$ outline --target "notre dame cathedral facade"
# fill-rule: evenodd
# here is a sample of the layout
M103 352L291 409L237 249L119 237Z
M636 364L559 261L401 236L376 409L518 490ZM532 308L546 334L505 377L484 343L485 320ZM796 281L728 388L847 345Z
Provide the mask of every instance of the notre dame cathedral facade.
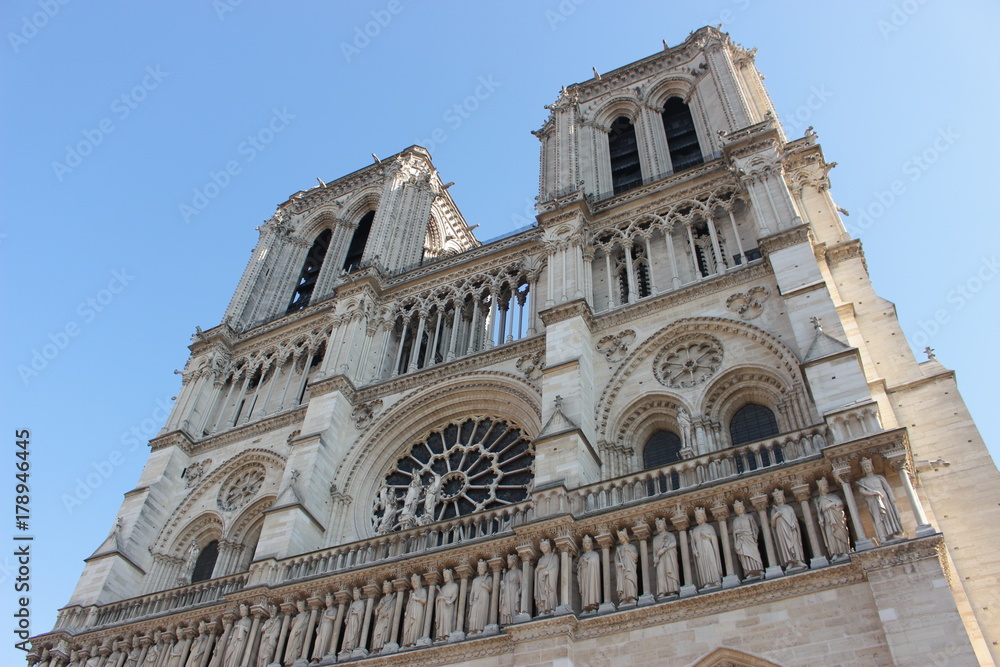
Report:
M584 665L991 665L1000 655L1000 477L956 388L954 374L934 359L915 361L891 305L873 292L860 242L848 236L829 193L828 164L814 134L785 137L750 52L713 28L701 28L679 45L560 91L537 135L541 145L537 225L484 245L475 238L426 151L417 145L333 181L291 195L267 222L220 325L194 335L181 391L134 490L128 492L108 538L95 550L53 630L35 638L28 662L41 667L297 667L355 661L367 664Z

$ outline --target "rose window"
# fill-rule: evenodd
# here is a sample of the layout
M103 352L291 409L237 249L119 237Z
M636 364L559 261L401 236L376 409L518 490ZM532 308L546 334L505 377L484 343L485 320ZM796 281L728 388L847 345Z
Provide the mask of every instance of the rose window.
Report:
M713 375L721 365L723 356L721 343L708 337L669 346L659 353L654 361L654 373L661 384L674 388L687 388L695 386L703 382Z
M386 476L374 502L373 527L378 534L402 530L525 500L532 480L533 449L530 442L516 425L485 417L475 417L434 430L424 439L414 444Z
M248 504L260 489L264 481L266 474L265 468L260 465L255 465L231 475L223 485L217 501L219 507L227 512L239 509Z

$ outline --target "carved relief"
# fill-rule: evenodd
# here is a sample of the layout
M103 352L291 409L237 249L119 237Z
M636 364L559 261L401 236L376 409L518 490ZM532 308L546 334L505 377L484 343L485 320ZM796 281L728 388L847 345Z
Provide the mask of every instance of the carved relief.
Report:
M620 360L626 356L630 345L635 341L636 333L634 330L628 329L617 334L605 336L598 341L596 348L598 352L604 354L607 360L612 362Z
M523 356L516 361L516 367L525 375L526 379L533 382L541 378L544 364L544 350L538 350L535 353Z
M723 350L721 343L716 339L707 336L699 337L665 347L654 360L654 374L659 382L665 386L673 388L689 388L702 383L712 376L722 364Z
M212 464L212 459L209 458L188 466L182 474L185 480L185 484L186 488L193 488L205 474Z
M370 425L381 411L384 403L380 398L357 406L352 413L352 418L357 429L363 430Z
M266 476L266 469L261 465L255 464L237 471L223 483L217 502L218 506L225 511L235 511L247 505L260 489Z
M758 317L763 311L763 305L770 295L769 291L766 287L760 286L751 287L747 292L742 292L731 295L726 302L726 307L737 314L742 320L749 320Z

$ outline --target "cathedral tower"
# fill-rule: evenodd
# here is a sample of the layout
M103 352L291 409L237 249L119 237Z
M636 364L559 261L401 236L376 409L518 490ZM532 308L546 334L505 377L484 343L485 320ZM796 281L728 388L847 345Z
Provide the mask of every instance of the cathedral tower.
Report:
M839 664L991 664L1000 654L997 540L981 528L1000 521L1000 478L948 371L937 360L915 361L890 304L873 292L860 242L847 235L829 191L830 167L814 135L785 137L750 52L714 28L701 28L676 47L561 90L542 127L537 226L484 245L477 241L423 147L415 146L331 182L292 195L259 230L260 239L220 325L194 335L181 391L135 489L128 493L109 536L87 561L81 580L52 631L36 638L30 660L43 667L151 665L297 665L372 659L401 664L590 664L635 663L772 665Z

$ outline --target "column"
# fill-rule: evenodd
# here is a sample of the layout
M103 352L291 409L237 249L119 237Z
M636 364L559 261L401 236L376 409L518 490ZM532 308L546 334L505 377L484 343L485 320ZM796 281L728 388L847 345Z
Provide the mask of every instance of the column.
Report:
M916 493L909 475L910 466L905 459L905 453L898 458L894 457L888 459L889 464L898 474L902 483L917 523L915 530L916 537L923 537L935 534L935 529L930 524L924 511L921 503Z
M681 285L681 281L679 275L672 234L672 228L664 231L664 239L667 249L669 262L671 269L671 280L672 288L677 290Z
M467 595L469 577L473 574L474 570L468 563L463 563L456 566L455 571L460 576L460 588L455 629L448 638L449 643L464 640L465 638L464 626L466 613Z
M563 535L554 539L556 547L560 554L560 582L559 603L553 613L554 616L572 613L571 600L571 583L573 574L572 559L576 552L576 546L571 536Z
M533 560L538 556L532 543L524 545L518 545L517 550L518 554L522 561L521 607L520 613L516 615L514 622L518 623L532 620L533 588Z
M219 630L218 622L213 621L206 624L206 633L210 636L198 667L205 667L208 663L214 647L218 646L218 642L217 637ZM287 629L288 619L287 616L282 628L283 632ZM141 657L137 664L142 665Z
M449 361L454 359L456 354L456 346L458 337L459 327L462 317L462 304L456 300L453 309L453 318L451 335L449 343L449 349L447 353L446 360Z
M645 245L647 257L648 274L650 291L650 295L655 295L657 292L656 284L654 276L653 263L653 256L651 248L651 237L644 237L643 241Z
M765 573L765 579L770 579L782 576L784 573L780 565L777 564L770 525L770 522L766 511L768 507L768 500L766 495L758 493L750 498L751 504L758 513L758 517L761 529L763 533L768 564Z
M395 591L395 595L392 626L390 633L389 640L381 650L381 654L385 655L398 652L399 648L398 639L402 613L404 592L409 589L409 582L404 578L394 579L392 583Z
M732 551L730 545L728 528L729 508L722 502L720 501L710 509L713 518L717 523L721 537L721 547L723 551L726 574L724 576L722 580L723 588L730 588L739 585L740 581L737 575L734 567Z
M839 461L834 463L832 472L835 479L841 484L841 488L855 534L855 550L860 551L874 548L874 544L866 534L863 527L853 491L850 484L850 461Z
M288 373L282 391L278 409L279 412L284 409L288 388L292 379L299 355L296 351L291 356L291 362L289 366Z
M422 635L417 641L416 646L429 646L433 644L432 634L433 630L432 628L433 612L437 590L437 586L440 581L440 574L435 571L430 571L422 576L427 585L427 603L425 609L423 622L424 624Z
M309 660L309 653L316 626L319 611L323 606L323 600L316 595L307 599L307 604L310 610L310 614L306 632L300 656L300 659Z
M637 301L638 297L638 290L634 267L634 262L632 254L633 242L630 238L621 242L624 252L624 257L625 261L629 295L628 296L628 302L633 303Z
M601 550L602 572L602 601L598 608L598 613L605 613L617 610L611 594L611 574L610 549L614 543L613 536L605 531L595 536L595 540L598 544Z
M746 264L748 260L743 249L737 225L731 208L726 208L731 223L734 239L738 249L741 264Z
M640 521L632 526L632 531L639 543L640 562L641 570L642 593L637 600L638 607L653 604L654 600L651 581L649 558L648 541L651 533L648 524L643 521Z
M695 280L700 280L702 277L700 269L697 260L697 249L693 237L692 227L688 224L685 225L690 248Z
M314 357L315 350L310 349L303 369L302 376L295 398L295 404L298 405L304 396L304 391L307 383L310 370Z
M498 617L498 606L501 581L501 572L504 562L502 558L497 557L487 560L488 564L492 572L492 585L490 605L490 610L488 622L483 631L481 636L487 636L494 635L499 633Z
M709 215L706 219L712 245L716 260L715 274L721 274L726 270L726 266L719 242L716 228L712 217Z
M608 249L604 249L604 253L606 272L606 282L608 290L607 309L613 309L615 304L614 293L616 280L613 274L610 258L610 252Z
M476 293L472 298L473 304L473 312L470 325L468 341L465 355L469 355L476 351L475 347L475 343L477 336L477 332L479 317L480 296Z
M681 564L683 571L683 583L680 590L680 597L688 597L697 594L697 588L694 583L691 561L688 544L687 528L689 527L689 520L686 512L673 515L669 518L672 524L678 532L679 543L679 547L681 554Z
M434 364L436 360L436 349L439 342L444 320L442 311L439 306L436 315L436 321L432 338L429 345L424 365L426 367Z
M334 624L334 632L326 655L333 661L338 652L338 648L340 641L340 637L343 630L345 610L347 605L352 598L351 594L346 590L336 591L334 595L338 605L337 615Z
M420 350L426 323L427 313L421 310L418 314L418 327L416 335L413 339L411 345L409 365L407 371L411 373L417 370L420 357Z
M395 355L393 365L389 373L389 377L394 377L400 374L400 365L402 353L405 345L406 337L410 323L408 319L403 319L401 322L401 327L399 341ZM391 338L391 329L387 336Z
M262 619L267 613L266 609L259 605L255 605L250 609L253 616L252 625L240 664L250 665L253 657L253 653L257 645L259 638L258 636ZM184 664L184 659L180 664Z
M496 330L496 321L499 309L497 304L498 292L497 287L491 287L490 292L490 307L487 324L488 330L487 338L484 345L485 349L492 349L495 345L494 341Z
M810 568L814 569L830 564L824 553L823 547L820 541L815 527L809 502L811 495L811 491L808 484L801 483L791 487L791 490L796 500L800 503L803 519L806 525L807 531L807 536L811 552L813 555L810 560Z
M365 613L360 640L358 648L354 649L351 655L352 658L360 658L367 657L369 653L367 647L372 618L374 610L375 599L379 593L379 587L373 583L368 583L362 588L366 599Z
M517 302L517 293L515 289L511 287L511 298L507 303L507 313L509 316L509 322L507 328L507 334L504 342L509 343L515 341L514 330L515 308L514 306Z

